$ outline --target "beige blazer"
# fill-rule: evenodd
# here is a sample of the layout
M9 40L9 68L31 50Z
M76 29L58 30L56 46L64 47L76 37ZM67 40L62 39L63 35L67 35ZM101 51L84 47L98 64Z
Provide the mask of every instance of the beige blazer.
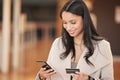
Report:
M87 64L84 57L86 53L88 50L87 48L84 50L82 55L81 56L77 65L77 69L78 67L82 73L83 72L91 76L97 80L114 80L113 73L113 60L110 46L109 42L105 41L107 40L101 40L103 41L93 42L94 44L95 49L94 53L89 59L92 63L93 64L95 65L93 66L91 66ZM53 68L56 72L56 74L52 75L50 79L46 79L49 80L70 80L70 74L66 74L66 70L64 69L69 68L71 67L71 54L69 55L68 56L66 59L62 60L60 59L60 55L64 50L65 52L65 49L62 43L62 42L61 38L57 38L53 43L51 47L50 53L47 61ZM38 77L37 75L36 80L39 80L41 79L38 79Z

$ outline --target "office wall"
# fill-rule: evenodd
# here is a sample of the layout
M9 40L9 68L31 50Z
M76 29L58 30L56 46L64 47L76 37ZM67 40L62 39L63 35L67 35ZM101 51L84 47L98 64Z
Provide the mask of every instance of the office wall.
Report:
M116 15L115 10L115 8L118 6L120 6L120 0L95 0L94 5L94 11L93 11L97 17L97 28L98 32L108 40L111 44L112 51L114 55L120 55L120 34L119 36L120 32L120 23L117 23L115 20L115 13ZM119 15L118 18L120 15L120 12L118 13L117 14Z

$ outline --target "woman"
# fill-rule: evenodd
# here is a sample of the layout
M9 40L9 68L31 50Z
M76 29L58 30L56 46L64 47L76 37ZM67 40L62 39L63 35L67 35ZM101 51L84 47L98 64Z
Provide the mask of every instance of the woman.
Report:
M85 4L82 0L70 0L64 5L60 13L60 18L61 16L63 26L62 29L62 36L56 39L53 43L51 47L50 53L47 61L49 65L51 65L54 70L53 72L52 69L46 70L44 69L46 68L41 68L37 75L36 80L114 80L113 73L113 60L110 46L109 42L105 40L101 37L99 35L96 31L94 26L92 22L90 17L89 12ZM76 68L80 70L80 72L75 72L75 74L70 74L66 73L66 68Z

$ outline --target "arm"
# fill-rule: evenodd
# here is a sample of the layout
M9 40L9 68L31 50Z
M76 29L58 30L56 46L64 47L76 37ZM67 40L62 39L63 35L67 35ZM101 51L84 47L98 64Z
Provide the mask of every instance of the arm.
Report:
M101 69L101 79L104 80L114 80L114 77L113 72L114 74L113 69L113 58L111 49L110 44L108 41L106 46L105 47L107 48L104 48L105 50L104 49L105 53L104 53L106 57L110 63Z
M114 75L113 68L113 58L111 50L110 43L104 40L103 40L99 42L96 48L96 52L94 53L98 53L97 56L94 57L92 61L92 58L91 61L96 62L93 64L96 64L96 68L97 68L99 69L95 69L97 70L93 73L89 75L94 78L96 80L114 80L114 76L112 75Z
M46 80L44 79L39 79L42 77L48 78L49 77L54 74L55 74L55 72L51 72L51 70L46 70L48 71L43 70L43 68L41 68L37 74L35 80ZM56 44L56 40L55 40L52 45L51 48L47 62L50 62L48 63L52 64L52 61L50 61L54 58L52 58L54 53L55 48L54 50L55 46L54 45ZM49 74L49 72L50 72L50 73ZM46 75L46 73L47 73L47 74Z
M111 49L110 44L110 43L104 40L99 46L101 54L103 55L103 58L104 56L109 63L105 65L105 66L100 69L100 78L99 79L95 78L95 80L114 80L114 76L113 72L114 74L113 69L113 58Z
M114 80L113 73L113 69L112 65L113 67L112 63L109 64L105 66L105 67L101 69L101 74L100 78L98 77L94 77L94 80Z

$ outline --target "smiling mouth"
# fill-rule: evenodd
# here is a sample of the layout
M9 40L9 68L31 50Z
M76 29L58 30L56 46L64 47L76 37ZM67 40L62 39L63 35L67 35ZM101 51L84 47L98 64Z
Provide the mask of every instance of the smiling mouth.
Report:
M71 35L72 34L76 31L74 30L75 31L70 31Z
M68 33L73 34L74 34L74 31Z
M70 32L72 34L75 32Z

